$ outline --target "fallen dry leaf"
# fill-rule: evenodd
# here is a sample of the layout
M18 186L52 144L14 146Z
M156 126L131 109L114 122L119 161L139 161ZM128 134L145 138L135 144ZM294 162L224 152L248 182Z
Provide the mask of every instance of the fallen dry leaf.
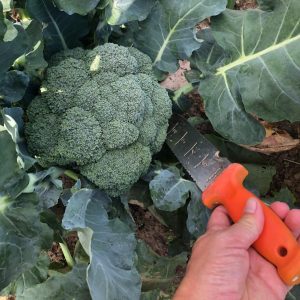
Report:
M271 126L271 125L264 122L263 125L265 126L266 132L266 136L262 143L258 145L252 146L244 145L240 145L247 149L257 152L265 154L269 154L282 152L290 150L300 145L300 140L298 139L293 139L286 131L277 129L277 128Z

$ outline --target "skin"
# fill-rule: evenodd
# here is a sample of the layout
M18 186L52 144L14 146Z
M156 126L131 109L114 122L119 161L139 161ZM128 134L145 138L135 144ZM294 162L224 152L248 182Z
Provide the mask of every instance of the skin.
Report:
M194 245L185 276L175 294L173 300L254 300L283 300L291 287L285 285L278 275L275 267L258 254L251 246L261 233L264 222L264 216L261 207L255 199L249 199L246 206L244 214L238 223L233 225L224 207L220 206L215 209L212 214L209 221L206 233L199 238ZM286 203L276 202L270 206L273 210L286 224L300 243L300 210L294 209L290 210Z

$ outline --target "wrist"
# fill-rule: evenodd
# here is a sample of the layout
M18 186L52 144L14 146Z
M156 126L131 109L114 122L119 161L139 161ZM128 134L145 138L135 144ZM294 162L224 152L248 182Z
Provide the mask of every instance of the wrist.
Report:
M189 274L186 274L186 275L182 281L175 294L172 300L196 300L200 299L203 300L215 300L215 298L212 298L211 295L207 294L206 292L206 288L202 286L199 284L199 280L197 280L197 284L195 281L193 276L189 276Z

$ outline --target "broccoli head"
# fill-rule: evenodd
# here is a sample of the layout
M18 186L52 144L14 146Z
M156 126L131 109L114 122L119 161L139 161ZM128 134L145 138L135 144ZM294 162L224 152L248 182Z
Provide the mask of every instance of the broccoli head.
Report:
M26 125L26 133L29 150L35 155L42 166L47 167L52 165L71 166L76 166L82 174L110 195L117 196L126 192L148 168L153 154L160 150L165 139L168 126L168 120L171 115L171 102L166 91L155 81L150 58L134 48L128 48L109 43L90 50L78 48L57 53L51 58L45 79L41 87L41 93L31 103L28 108L27 113L29 120Z

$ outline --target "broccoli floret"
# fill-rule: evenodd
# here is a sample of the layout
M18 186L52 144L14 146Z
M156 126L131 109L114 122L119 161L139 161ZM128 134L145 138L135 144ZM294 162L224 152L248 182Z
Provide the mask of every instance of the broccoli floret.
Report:
M67 111L62 121L60 129L60 135L58 143L58 151L62 157L66 157L67 160L75 161L79 165L83 165L99 158L105 153L106 149L98 141L102 139L102 133L100 124L89 112L75 106Z
M42 115L43 116L51 113L51 112L47 103L47 98L45 99L41 96L36 96L38 97L34 98L30 104L30 105L27 110L27 115L29 119L33 119L37 117L38 115Z
M155 81L150 58L134 48L128 48L112 44L106 44L90 50L85 50L78 48L58 53L51 58L46 78L41 87L41 95L36 97L29 106L27 113L29 121L26 125L26 133L30 151L36 156L41 165L47 167L52 165L71 166L76 165L82 174L109 194L115 196L120 195L128 191L131 186L148 169L152 155L160 150L165 139L169 119L171 115L171 102L166 91Z
M103 144L105 145L106 149L116 149L120 148L120 149L124 148L129 145L132 144L138 139L139 135L139 129L131 123L119 121L120 120L114 120L116 121L109 122L105 128L103 130Z
M83 166L81 169L82 174L84 175L100 187L105 187L106 192L112 196L116 196L120 195L120 191L125 191L137 181L141 175L146 172L151 162L151 152L149 148L139 143L136 143L125 149L119 149L108 151L103 156L98 162Z
M138 73L141 73L149 75L153 77L154 79L154 75L152 69L152 62L150 58L150 57L136 49L137 48L130 47L132 48L128 48L128 50L130 53L136 60L138 64Z

